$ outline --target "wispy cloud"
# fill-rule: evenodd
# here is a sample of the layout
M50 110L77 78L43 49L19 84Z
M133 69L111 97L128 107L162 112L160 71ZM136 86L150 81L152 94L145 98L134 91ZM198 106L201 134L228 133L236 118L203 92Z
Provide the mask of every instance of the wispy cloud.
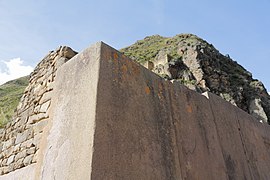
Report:
M0 68L0 84L2 84L10 80L11 80L24 76L28 75L33 71L33 67L29 66L27 66L23 65L23 61L19 58L15 58L7 61L0 61L0 63L5 65L6 67L1 70Z

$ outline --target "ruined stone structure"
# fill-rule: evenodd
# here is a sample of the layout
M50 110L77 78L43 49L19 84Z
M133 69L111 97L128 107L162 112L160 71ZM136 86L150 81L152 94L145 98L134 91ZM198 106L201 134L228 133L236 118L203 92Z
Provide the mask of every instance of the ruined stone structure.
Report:
M30 85L27 89L14 119L2 132L1 173L0 180L13 179L41 180L114 179L229 179L270 179L270 125L260 123L252 116L215 95L208 93L200 94L185 87L178 82L167 81L108 46L100 42L77 54L66 47L50 54L46 59L46 69L41 62L31 78ZM65 49L70 53L62 53Z
M223 55L211 44L193 34L180 34L170 38L159 36L160 35L149 36L142 40L138 41L132 45L121 50L125 55L142 64L150 70L171 81L179 81L187 87L200 93L205 92L210 92L219 96L225 100L254 116L260 122L270 124L270 96L267 92L262 82L256 79L253 79L252 74L235 61L228 55Z
M0 154L0 174L2 175L24 167L37 162L37 154L39 153L40 145L40 140L43 134L43 128L47 125L49 116L48 112L50 107L52 94L56 71L60 66L71 58L77 53L68 47L61 47L56 50L49 53L37 66L31 75L30 82L24 93L23 97L22 97L12 121L7 124L4 129L1 129L0 137L1 141L0 146L1 153Z

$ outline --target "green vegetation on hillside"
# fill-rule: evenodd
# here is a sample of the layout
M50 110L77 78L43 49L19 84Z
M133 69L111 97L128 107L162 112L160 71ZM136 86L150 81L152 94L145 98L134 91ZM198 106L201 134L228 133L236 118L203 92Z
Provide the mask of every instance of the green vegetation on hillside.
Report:
M22 96L25 89L29 82L29 76L25 76L15 80L10 81L2 85L0 85L0 127L3 127L7 122L11 120L11 118L14 113L14 111L19 103L20 99Z
M120 50L122 53L141 64L147 66L150 64L150 69L155 73L168 80L177 81L191 89L198 91L199 93L209 91L219 96L235 105L245 111L253 115L261 121L270 123L270 97L267 92L262 83L252 78L253 75L235 61L231 59L229 55L223 55L211 44L193 34L180 34L170 38L164 37L158 35L150 36L138 41L130 46ZM160 58L168 62L159 62ZM262 102L254 105L255 101ZM144 63L148 61L153 63Z
M193 47L199 43L202 46L209 46L207 42L193 34L180 34L170 38L163 37L159 35L157 35L149 36L143 39L138 41L134 44L126 48L121 49L120 52L124 53L127 56L140 63L143 63L147 61L153 61L157 54L158 54L160 50L164 50L174 59L181 59L181 57L177 51L179 47L177 46L180 44L186 44L186 46L190 46Z
M145 62L149 61L153 63L152 71L164 78L168 80L176 81L200 93L207 91L209 91L219 96L237 106L247 112L259 112L263 114L258 116L263 117L267 116L267 120L270 125L270 97L267 93L262 83L252 78L252 74L243 67L229 57L229 55L224 56L211 44L193 34L180 34L173 37L163 37L159 35L148 36L142 40L140 40L130 46L119 50L125 55L141 64L145 65ZM0 128L10 121L25 89L28 84L29 76L27 76L9 82L0 86ZM159 64L155 65L157 59L165 57L166 54L166 64ZM254 108L253 109L254 104L249 104L255 100L259 99L262 103Z

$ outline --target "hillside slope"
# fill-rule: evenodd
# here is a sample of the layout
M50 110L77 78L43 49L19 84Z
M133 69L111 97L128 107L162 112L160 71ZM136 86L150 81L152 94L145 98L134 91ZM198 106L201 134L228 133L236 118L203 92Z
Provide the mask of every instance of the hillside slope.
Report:
M138 41L134 44L121 50L125 55L135 60L154 72L167 79L173 81L180 81L188 87L199 92L209 91L219 96L249 113L262 122L270 122L270 98L263 84L258 80L252 78L252 74L227 55L222 55L215 47L204 40L192 34L181 34L171 38L162 37L158 35L146 37L145 39Z
M24 76L26 77L22 77L15 80L10 81L2 85L0 85L0 128L10 120L12 115L13 115L14 111L19 103L19 101L21 97L23 94L24 90L28 84L29 82L29 76Z
M208 43L204 40L192 34L180 34L171 38L159 36L160 35L149 36L139 41L128 47L119 50L132 59L140 63L149 69L166 79L173 81L178 81L190 88L200 93L207 91L211 92L249 113L262 122L270 123L270 98L263 84L258 80L252 78L252 74L227 55L222 55L213 45ZM0 127L10 120L19 102L25 88L28 84L29 76L17 79L0 86Z

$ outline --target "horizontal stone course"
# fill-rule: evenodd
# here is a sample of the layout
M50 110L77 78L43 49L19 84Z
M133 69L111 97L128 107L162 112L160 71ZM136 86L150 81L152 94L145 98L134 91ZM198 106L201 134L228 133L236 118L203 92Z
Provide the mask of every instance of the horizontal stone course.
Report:
M19 104L13 117L13 120L6 125L4 129L0 129L0 174L6 174L10 172L37 162L36 155L44 128L47 124L49 118L48 111L50 107L54 81L56 72L59 67L70 59L72 55L77 53L69 48L61 47L56 50L49 53L37 66L30 76L29 84L26 88ZM62 51L70 51L65 53ZM59 60L62 62L57 62Z

